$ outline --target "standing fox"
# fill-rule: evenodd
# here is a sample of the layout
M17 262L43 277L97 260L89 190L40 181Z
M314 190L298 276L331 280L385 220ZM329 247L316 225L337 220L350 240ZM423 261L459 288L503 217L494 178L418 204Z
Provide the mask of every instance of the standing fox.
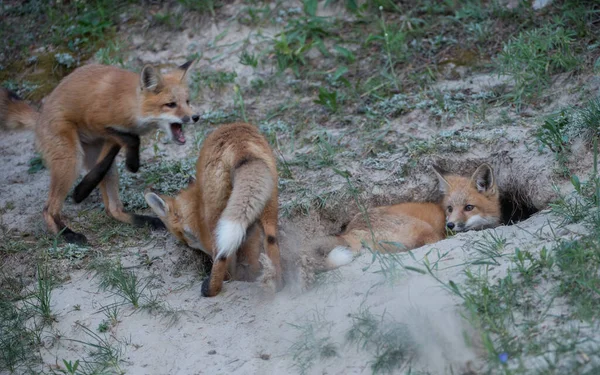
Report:
M161 128L178 144L185 144L182 125L199 119L190 106L185 76L193 61L189 61L170 73L163 75L151 66L145 66L140 74L110 66L92 64L80 67L64 78L47 98L39 115L33 109L13 95L5 93L0 98L0 119L10 128L21 126L35 128L37 145L50 172L50 187L48 200L43 210L43 215L49 229L55 234L60 232L67 242L86 243L86 236L73 231L64 224L60 215L64 201L83 164L90 172L74 190L74 198L77 203L83 200L99 182L105 207L109 215L118 220L138 225L150 224L154 228L163 227L161 221L154 217L125 213L118 192L118 174L113 162L121 147L126 147L126 164L128 169L135 172L139 166L139 136L153 129Z
M235 265L245 263L235 259L238 254L249 263L250 271L256 275L259 269L260 240L264 237L264 248L275 269L277 288L281 289L283 285L279 248L277 238L278 198L276 162L269 144L253 125L242 123L234 123L221 126L207 137L203 144L196 166L196 180L174 198L159 196L151 192L145 194L146 201L175 237L193 248L199 249L213 258L213 264L210 276L204 280L201 291L203 296L211 297L217 295L220 291L228 269L232 277L236 277Z
M318 240L313 247L317 252L326 256L326 269L334 269L350 262L354 254L359 252L364 243L375 251L394 252L410 250L428 244L434 243L446 237L446 229L458 232L494 227L499 224L501 215L498 189L496 185L492 168L486 164L482 164L470 178L447 174L435 166L433 168L439 180L439 185L444 196L441 203L404 203L388 206L383 206L368 210L367 215L359 213L350 222L343 233Z

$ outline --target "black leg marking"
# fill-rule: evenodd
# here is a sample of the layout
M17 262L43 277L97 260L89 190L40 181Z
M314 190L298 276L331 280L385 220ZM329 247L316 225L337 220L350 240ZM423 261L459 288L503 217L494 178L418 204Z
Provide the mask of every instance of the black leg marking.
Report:
M272 245L272 244L276 244L277 242L277 240L275 236L269 235L267 237L267 242Z
M139 169L140 166L139 145L135 147L132 146L127 148L126 151L126 162L125 160L126 168L131 172L136 173Z
M67 227L65 227L61 234L63 238L67 243L71 243L79 245L83 245L87 244L87 238L82 234L73 231Z
M209 276L204 279L201 288L201 295L204 297L209 297L210 281L211 277L210 273Z
M139 170L140 162L139 154L140 142L140 138L138 135L121 131L110 127L105 128L109 134L113 136L116 141L123 146L126 147L126 166L128 170L134 173Z
M99 162L83 179L74 189L73 198L76 203L83 201L104 178L112 165L121 147L118 145L114 145L104 159Z
M55 224L59 230L59 233L67 243L71 243L79 245L83 245L87 244L87 238L82 234L73 231L65 225L59 217L53 217L52 218ZM47 212L47 207L45 207L43 212Z
M133 224L142 227L148 225L153 230L162 230L166 229L165 224L157 217L145 215L141 215L133 214Z

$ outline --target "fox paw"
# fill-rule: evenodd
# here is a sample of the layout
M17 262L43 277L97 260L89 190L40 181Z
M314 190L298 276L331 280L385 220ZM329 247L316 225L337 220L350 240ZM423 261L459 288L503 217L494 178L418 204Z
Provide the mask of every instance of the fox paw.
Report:
M68 228L67 228L63 231L62 235L64 240L68 243L70 243L78 245L83 245L87 244L87 238L82 234L74 232Z
M133 220L133 224L137 226L144 226L148 225L152 230L165 230L166 228L165 224L158 218L157 217L142 215L134 215Z
M209 276L205 278L202 284L201 291L201 295L204 297L213 297L219 294L219 293L221 289L215 290L211 290L210 282L211 280L210 274Z

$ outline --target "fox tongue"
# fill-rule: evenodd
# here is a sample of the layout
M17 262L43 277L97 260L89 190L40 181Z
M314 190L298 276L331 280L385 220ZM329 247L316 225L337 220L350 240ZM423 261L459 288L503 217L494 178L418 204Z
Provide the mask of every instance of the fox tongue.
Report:
M182 124L171 124L171 128L173 136L174 139L180 144L184 144L186 141L182 128Z

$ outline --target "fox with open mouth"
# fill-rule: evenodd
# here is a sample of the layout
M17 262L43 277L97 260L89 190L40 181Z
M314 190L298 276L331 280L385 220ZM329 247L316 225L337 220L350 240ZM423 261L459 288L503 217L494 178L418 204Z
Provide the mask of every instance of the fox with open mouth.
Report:
M62 221L61 214L63 203L80 172L83 165L89 172L75 189L73 196L75 202L82 202L98 184L108 214L117 220L137 225L149 225L154 228L164 228L162 222L155 217L126 213L119 196L118 175L114 160L122 147L126 149L126 168L135 173L139 168L140 136L156 129L161 129L178 145L185 144L184 125L199 121L199 117L190 106L188 89L185 78L194 61L189 61L164 75L155 67L146 65L139 74L112 66L93 64L82 66L64 78L46 99L39 114L16 95L5 90L0 93L0 121L8 128L26 127L34 129L36 134L36 145L50 171L50 186L48 200L43 210L43 215L49 229L54 234L61 233L66 242L83 243L87 241L84 235L73 231Z

